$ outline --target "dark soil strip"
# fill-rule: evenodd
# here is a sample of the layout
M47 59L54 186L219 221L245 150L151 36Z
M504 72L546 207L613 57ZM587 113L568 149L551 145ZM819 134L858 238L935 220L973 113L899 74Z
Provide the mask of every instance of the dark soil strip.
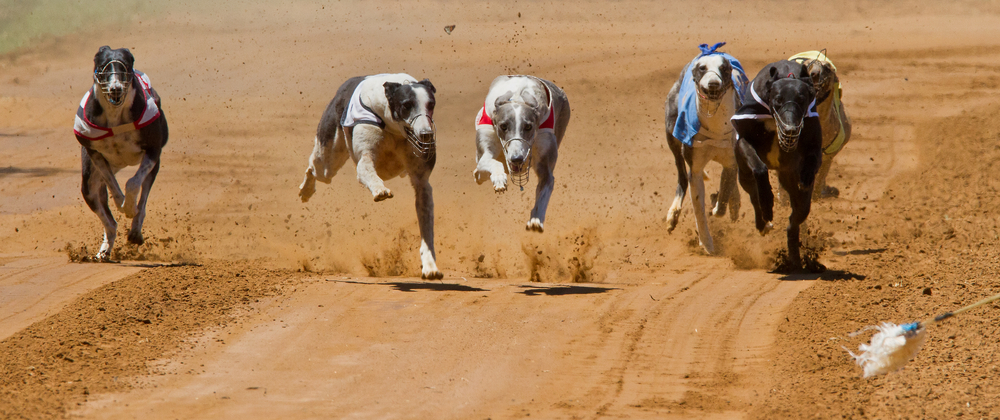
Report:
M58 313L27 328L0 343L0 419L29 419L62 417L93 394L122 391L131 387L131 378L150 373L149 362L170 355L186 339L203 329L223 326L235 320L235 314L262 298L280 294L284 285L298 278L295 272L263 269L258 264L235 262L213 262L200 266L185 266L148 269L90 292Z

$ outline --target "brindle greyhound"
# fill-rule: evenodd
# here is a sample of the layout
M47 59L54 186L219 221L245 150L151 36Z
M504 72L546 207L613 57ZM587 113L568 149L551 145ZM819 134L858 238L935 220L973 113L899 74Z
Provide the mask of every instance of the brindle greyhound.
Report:
M789 59L807 66L814 86L817 92L817 109L821 123L823 134L823 156L822 163L816 178L816 186L813 193L813 198L834 197L839 196L839 190L833 186L827 185L826 181L833 159L850 140L852 129L852 122L841 101L842 95L842 90L836 68L824 51L809 51L794 55Z
M133 68L134 58L127 48L113 50L103 45L94 57L94 85L84 96L78 108L74 125L74 133L82 148L82 194L88 206L100 219L104 227L104 240L95 258L102 261L108 260L116 238L117 223L107 203L109 190L117 208L133 220L127 241L136 244L143 244L142 226L146 212L147 199L159 169L161 149L167 143L168 131L159 96L151 86L148 76ZM134 176L128 180L123 193L115 175L122 167L139 165Z
M787 230L788 263L794 267L801 267L799 231L810 211L812 190L821 161L822 130L815 107L816 95L808 69L799 63L783 60L765 66L750 84L742 106L732 118L738 137L735 149L740 184L748 194L754 207L756 227L763 236L772 229L774 196L768 176L768 169L777 171L780 185L788 192L792 209Z

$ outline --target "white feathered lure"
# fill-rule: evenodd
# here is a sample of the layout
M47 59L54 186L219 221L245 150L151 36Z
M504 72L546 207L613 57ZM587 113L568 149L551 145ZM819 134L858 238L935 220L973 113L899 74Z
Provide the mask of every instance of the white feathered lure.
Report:
M863 368L863 377L866 378L899 370L908 362L914 358L926 340L927 336L927 327L933 324L996 300L1000 298L998 294L952 312L948 312L927 320L900 325L884 322L880 325L867 327L850 335L855 336L872 329L879 330L872 337L871 344L863 344L859 346L860 354L856 354L845 348L851 356L855 358L856 363Z

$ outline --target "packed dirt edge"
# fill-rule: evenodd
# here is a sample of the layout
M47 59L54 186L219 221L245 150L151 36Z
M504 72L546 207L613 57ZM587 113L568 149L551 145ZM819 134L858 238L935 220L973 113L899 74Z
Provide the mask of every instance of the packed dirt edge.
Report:
M11 419L56 418L64 416L70 409L85 402L91 394L123 391L133 386L134 377L156 373L150 362L170 355L184 347L185 342L201 331L223 327L240 319L236 316L263 298L278 295L299 276L296 272L259 268L260 264L211 261L202 266L163 267L145 270L87 293L59 312L0 342L0 401L0 418Z

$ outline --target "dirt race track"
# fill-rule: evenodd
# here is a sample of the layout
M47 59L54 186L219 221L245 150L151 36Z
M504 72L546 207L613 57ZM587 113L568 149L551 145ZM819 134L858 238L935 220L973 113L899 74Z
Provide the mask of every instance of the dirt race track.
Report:
M174 2L152 15L138 15L122 30L99 30L38 41L0 60L0 418L406 418L410 419L799 418L1000 418L1000 305L994 304L936 327L921 354L900 373L865 380L842 346L854 349L863 340L846 334L880 321L913 321L1000 292L1000 197L1000 4L994 1L772 2L458 2ZM829 270L822 274L784 276L767 272L785 235L758 236L745 192L740 220L711 219L721 256L706 256L697 245L689 200L677 231L667 235L665 218L677 178L663 129L663 101L682 67L697 53L697 44L717 42L742 61L752 77L763 65L801 51L826 48L839 69L855 136L836 160L829 179L841 196L815 202L803 238ZM296 196L320 115L341 82L352 76L392 71L432 80L437 88L438 161L433 176L438 264L447 277L441 282L419 281L418 236L411 189L406 179L387 181L396 198L375 204L349 164L306 205ZM150 201L142 248L124 244L127 221L119 214L118 264L72 264L68 258L97 250L101 225L79 197L79 148L70 130L79 98L91 85L92 54L103 44L130 48L162 97L172 133ZM557 181L543 235L524 232L534 188L498 195L472 179L475 158L473 119L495 75L526 72L554 80L569 96L573 114L555 173ZM778 206L775 225L784 226L789 209ZM717 185L719 167L709 166L710 185Z

